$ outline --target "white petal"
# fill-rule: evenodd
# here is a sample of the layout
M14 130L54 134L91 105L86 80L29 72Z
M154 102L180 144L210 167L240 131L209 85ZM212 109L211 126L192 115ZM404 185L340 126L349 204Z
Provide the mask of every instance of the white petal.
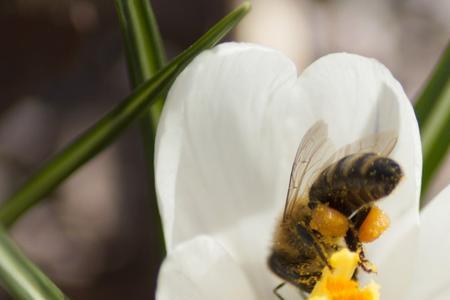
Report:
M418 263L413 279L411 287L411 295L410 299L418 300L439 299L450 299L450 259L449 255L450 251L450 238L448 234L450 231L450 220L449 216L450 208L450 186L448 186L425 207L421 213L420 243L419 254L413 260Z
M215 299L219 300L242 299L250 300L256 299L245 276L240 268L223 247L222 247L210 237L204 236L200 236L179 245L167 256L161 267L158 279L158 285L156 295L156 300L208 300Z
M300 139L315 120L322 119L329 123L331 139L339 146L372 132L388 129L399 130L400 138L393 157L404 167L406 178L391 200L387 201L385 208L392 217L408 219L403 231L409 231L416 220L421 166L420 144L418 130L411 106L401 87L386 69L376 61L349 54L338 54L326 56L312 65L298 78L293 64L278 52L249 44L224 44L200 55L178 78L171 89L159 125L156 146L156 179L160 207L169 251L176 245L199 234L209 234L220 240L223 245L244 267L258 290L264 295L269 294L275 283L265 267L275 220L282 210L292 161ZM394 218L393 228L400 227Z

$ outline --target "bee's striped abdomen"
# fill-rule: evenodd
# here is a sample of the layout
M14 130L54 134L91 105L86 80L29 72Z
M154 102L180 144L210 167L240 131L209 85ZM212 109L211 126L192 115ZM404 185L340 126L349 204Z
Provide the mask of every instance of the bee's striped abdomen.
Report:
M313 205L318 202L327 203L331 207L339 211L348 216L365 204L372 202L389 195L399 182L403 174L399 165L392 159L372 153L360 153L347 156L334 163L322 171L311 187L309 194L310 204Z

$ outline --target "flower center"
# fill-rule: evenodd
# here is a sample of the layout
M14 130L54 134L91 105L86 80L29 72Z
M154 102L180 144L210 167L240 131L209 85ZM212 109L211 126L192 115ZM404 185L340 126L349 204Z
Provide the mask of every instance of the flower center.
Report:
M351 252L347 249L342 249L331 256L329 263L332 268L332 271L327 267L324 268L321 278L314 288L308 300L379 300L379 287L376 283L372 282L363 288L360 288L358 282L352 279L355 270L358 265L359 260L359 256L356 252Z

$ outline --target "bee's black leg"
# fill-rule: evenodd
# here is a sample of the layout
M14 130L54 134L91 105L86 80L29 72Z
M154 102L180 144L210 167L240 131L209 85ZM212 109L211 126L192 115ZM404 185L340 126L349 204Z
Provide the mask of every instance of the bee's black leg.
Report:
M360 261L359 265L365 272L370 273L374 272L374 271L371 267L371 263L365 256L363 245L360 240L359 240L357 231L354 227L350 227L348 231L347 232L345 239L349 249L352 251L355 251L359 253L359 257Z
M283 282L281 283L273 289L273 293L281 300L285 300L284 299L278 292L278 290L282 288L286 283L287 282Z

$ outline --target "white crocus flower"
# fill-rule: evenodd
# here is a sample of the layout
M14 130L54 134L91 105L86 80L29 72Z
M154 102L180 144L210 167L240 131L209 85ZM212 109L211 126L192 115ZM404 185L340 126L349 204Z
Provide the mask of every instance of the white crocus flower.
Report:
M271 290L282 281L271 273L266 264L276 223L283 209L293 159L299 143L307 129L318 120L324 120L328 124L330 137L338 147L375 132L390 130L398 131L399 139L391 157L402 166L405 176L393 193L379 202L380 206L391 218L391 226L381 238L366 247L368 258L377 265L379 274L371 277L381 285L381 299L406 299L411 286L417 255L419 214L418 203L420 189L422 156L418 126L410 103L401 86L384 66L375 60L349 54L332 54L319 59L299 75L293 63L280 53L256 45L228 43L202 53L185 69L172 86L159 125L156 144L156 183L168 253L160 273L157 292L157 300L277 299ZM281 294L289 293L289 289L282 288ZM295 296L286 299L299 299Z

